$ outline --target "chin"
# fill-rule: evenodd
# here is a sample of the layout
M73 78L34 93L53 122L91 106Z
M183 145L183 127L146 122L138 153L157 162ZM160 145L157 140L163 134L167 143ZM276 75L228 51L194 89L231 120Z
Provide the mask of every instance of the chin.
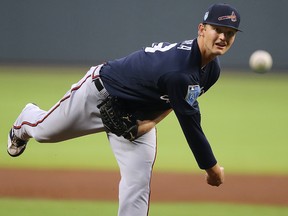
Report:
M217 55L222 55L226 53L226 50L219 50L219 49L215 51L214 54Z

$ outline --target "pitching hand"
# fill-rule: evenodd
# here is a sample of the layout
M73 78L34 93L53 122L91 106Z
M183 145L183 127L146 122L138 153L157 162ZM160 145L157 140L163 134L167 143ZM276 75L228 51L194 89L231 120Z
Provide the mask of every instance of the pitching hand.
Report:
M224 183L224 168L219 166L217 163L216 165L211 168L206 170L206 181L209 185L213 186L217 186L217 187Z

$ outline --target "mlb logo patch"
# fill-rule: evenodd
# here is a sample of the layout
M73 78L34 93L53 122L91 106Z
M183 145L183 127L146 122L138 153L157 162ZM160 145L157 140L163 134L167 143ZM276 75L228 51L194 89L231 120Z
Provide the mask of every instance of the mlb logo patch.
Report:
M185 99L190 106L193 106L194 102L196 101L199 96L201 92L201 89L199 85L189 85L188 88L187 93Z

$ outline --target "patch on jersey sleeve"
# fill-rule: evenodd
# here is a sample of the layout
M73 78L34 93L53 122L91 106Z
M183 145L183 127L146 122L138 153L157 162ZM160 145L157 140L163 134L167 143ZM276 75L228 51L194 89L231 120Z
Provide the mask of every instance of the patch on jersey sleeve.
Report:
M198 85L189 85L188 88L187 93L185 99L190 106L193 106L194 102L196 101L199 96L201 92L200 86Z

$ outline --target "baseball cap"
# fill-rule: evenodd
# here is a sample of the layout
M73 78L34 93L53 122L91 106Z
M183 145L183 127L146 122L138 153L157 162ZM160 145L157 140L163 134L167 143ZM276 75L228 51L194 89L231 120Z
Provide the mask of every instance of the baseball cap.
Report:
M238 31L242 31L237 27L239 27L240 21L240 15L238 11L235 8L228 4L224 3L218 3L210 6L204 16L203 21L204 24L210 24L220 26L229 27L237 30Z

